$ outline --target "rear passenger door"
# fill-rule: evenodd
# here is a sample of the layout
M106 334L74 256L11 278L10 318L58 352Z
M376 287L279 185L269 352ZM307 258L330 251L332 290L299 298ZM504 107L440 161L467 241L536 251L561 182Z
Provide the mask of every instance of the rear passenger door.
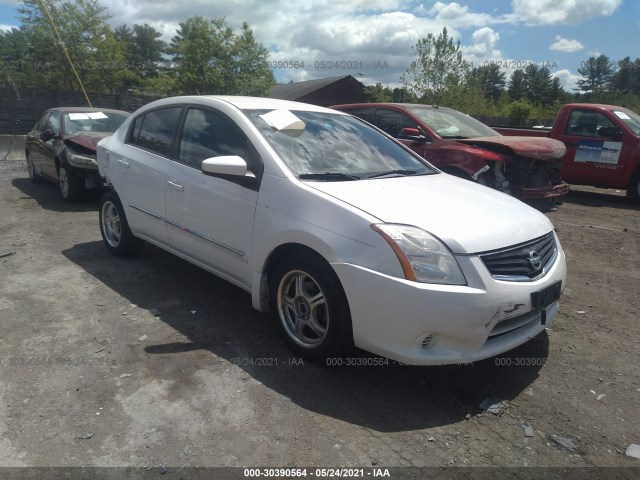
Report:
M176 141L177 161L172 163L167 170L166 205L166 216L168 237L171 247L213 270L221 276L246 288L250 286L251 278L250 257L253 245L253 229L259 184L263 170L262 160L246 136L229 117L214 109L193 106L188 108ZM211 176L202 172L202 161L209 158L236 154L246 160L248 169L257 178L248 182L242 177Z
M167 244L167 236L165 220L166 173L174 153L175 134L177 130L183 106L172 106L159 108L146 112L132 121L127 141L121 154L111 153L108 163L113 164L111 179L125 209L130 228L136 235L156 243Z

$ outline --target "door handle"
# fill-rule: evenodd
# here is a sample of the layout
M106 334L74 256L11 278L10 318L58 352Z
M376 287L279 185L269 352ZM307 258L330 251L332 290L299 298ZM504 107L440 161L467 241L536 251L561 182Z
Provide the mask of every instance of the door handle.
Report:
M168 181L168 184L174 189L181 192L184 191L184 187L181 184L170 181Z
M121 164L127 168L129 168L130 165L128 161L119 158L117 161Z

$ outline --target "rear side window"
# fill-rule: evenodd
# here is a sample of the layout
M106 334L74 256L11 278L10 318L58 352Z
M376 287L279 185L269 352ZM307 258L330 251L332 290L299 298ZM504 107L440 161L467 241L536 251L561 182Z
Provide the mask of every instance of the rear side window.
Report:
M164 156L170 156L172 152L173 138L179 123L182 107L169 107L151 111L135 119L132 129L129 142L130 143Z

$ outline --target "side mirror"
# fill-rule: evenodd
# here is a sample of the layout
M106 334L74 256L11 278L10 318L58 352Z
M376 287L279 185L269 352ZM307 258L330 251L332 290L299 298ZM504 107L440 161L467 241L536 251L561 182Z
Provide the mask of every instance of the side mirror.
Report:
M221 156L209 158L202 161L202 169L203 173L208 174L226 175L235 176L245 176L247 172L247 164L241 157L233 155L228 156Z
M598 129L597 134L602 137L609 138L616 140L620 140L623 136L623 132L617 127L613 126L603 126Z
M247 169L247 163L242 157L235 155L221 156L209 158L202 161L202 171L205 175L218 176L223 178L241 180L240 184L253 185L257 182L254 174Z
M46 142L53 138L54 138L55 135L53 131L49 129L45 131L40 133L40 140L44 142Z
M420 132L417 128L410 128L402 128L399 134L398 138L420 142L426 142L427 138L423 135Z

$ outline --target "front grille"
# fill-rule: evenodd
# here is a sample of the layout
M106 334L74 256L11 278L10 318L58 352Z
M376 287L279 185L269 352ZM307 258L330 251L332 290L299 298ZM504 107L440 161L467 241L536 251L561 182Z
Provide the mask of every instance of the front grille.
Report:
M494 278L499 280L526 281L532 280L543 275L552 264L557 255L557 247L554 235L550 233L535 240L496 251L489 252L479 255L484 264Z

